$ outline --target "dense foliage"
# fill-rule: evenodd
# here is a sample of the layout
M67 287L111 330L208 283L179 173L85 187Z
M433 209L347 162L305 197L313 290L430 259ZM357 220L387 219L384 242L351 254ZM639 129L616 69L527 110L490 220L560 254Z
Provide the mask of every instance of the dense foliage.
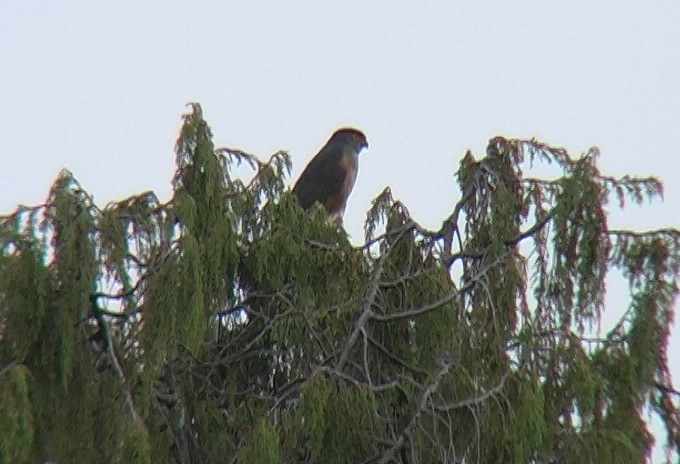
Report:
M606 210L614 199L619 207L660 196L663 188L655 178L610 178L599 173L595 148L579 158L535 141L491 139L485 157L463 156L457 176L462 195L439 230L425 230L387 188L374 202L366 218L366 244L353 247L342 228L324 221L322 207L304 214L286 186L291 159L281 151L264 163L249 154L216 147L199 105L191 105L176 146L177 164L172 198L164 204L150 191L99 208L70 172L61 172L44 204L20 208L0 220L0 463L54 462L160 463L641 463L650 455L653 439L646 420L650 412L665 424L668 461L680 452L680 395L673 389L668 368L667 348L680 262L680 233L675 229L641 232L609 229ZM630 285L629 306L607 310L621 313L620 322L604 334L600 328L608 273L620 272ZM550 179L530 177L535 164L550 165L557 175ZM247 182L232 175L235 163L252 167L255 173Z

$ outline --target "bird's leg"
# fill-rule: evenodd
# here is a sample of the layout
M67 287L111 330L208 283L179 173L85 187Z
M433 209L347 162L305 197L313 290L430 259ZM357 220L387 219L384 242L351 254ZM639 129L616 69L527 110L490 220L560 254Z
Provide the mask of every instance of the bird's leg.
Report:
M343 220L342 213L340 212L335 212L327 216L326 222L329 223L334 223L340 226L344 225L343 224Z

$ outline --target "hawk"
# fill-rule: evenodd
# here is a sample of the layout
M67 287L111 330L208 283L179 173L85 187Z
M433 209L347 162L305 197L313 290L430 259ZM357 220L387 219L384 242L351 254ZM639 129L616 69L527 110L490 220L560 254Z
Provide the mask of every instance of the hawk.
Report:
M312 160L307 165L294 186L293 191L303 209L308 210L317 202L321 203L325 208L329 221L334 221L341 224L348 198L354 186L358 172L358 156L363 149L369 147L366 137L360 130L352 128L341 128L335 132Z

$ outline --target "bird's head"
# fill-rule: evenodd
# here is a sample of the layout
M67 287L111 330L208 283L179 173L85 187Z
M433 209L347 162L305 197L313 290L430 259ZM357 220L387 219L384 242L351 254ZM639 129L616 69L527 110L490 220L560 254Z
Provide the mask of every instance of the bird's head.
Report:
M339 143L351 145L357 153L361 152L364 148L368 148L368 142L364 133L357 129L353 128L342 128L333 133L329 142L332 143Z

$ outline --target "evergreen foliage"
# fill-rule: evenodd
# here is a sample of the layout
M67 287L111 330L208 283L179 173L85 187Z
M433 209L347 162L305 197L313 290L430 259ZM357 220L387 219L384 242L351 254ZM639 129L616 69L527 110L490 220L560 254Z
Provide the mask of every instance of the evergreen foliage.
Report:
M0 463L299 463L641 463L648 459L654 442L646 420L651 412L665 425L668 462L680 453L680 395L672 386L667 349L680 265L680 231L671 229L642 232L610 229L606 219L611 200L619 207L662 196L662 186L655 178L612 178L598 172L596 148L577 158L534 140L492 139L484 157L463 156L457 176L462 196L438 230L426 230L387 189L373 201L366 218L366 244L353 247L342 229L325 221L321 207L304 214L287 187L291 158L281 151L265 162L237 150L215 148L200 106L194 103L185 117L176 147L177 164L172 198L164 204L150 191L99 208L70 172L61 172L45 203L0 216ZM600 334L607 275L619 271L629 282L630 298L620 320L610 331ZM538 163L552 165L557 175L550 179L527 176ZM232 167L245 163L255 171L250 181L235 178Z

